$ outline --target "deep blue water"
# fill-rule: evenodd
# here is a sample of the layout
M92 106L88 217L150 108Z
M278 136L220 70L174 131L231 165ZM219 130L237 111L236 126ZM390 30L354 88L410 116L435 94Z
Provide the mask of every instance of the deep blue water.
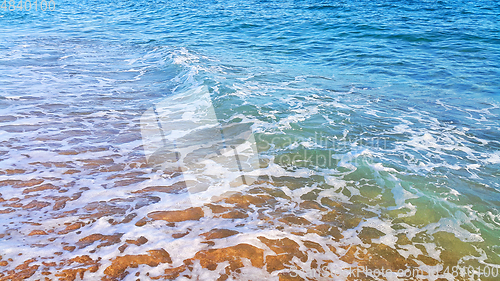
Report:
M9 231L27 232L21 220L36 221L53 218L69 208L83 208L93 201L132 197L133 187L120 189L108 174L138 172L153 185L159 173L150 167L132 164L148 156L143 119L155 104L159 112L163 107L188 112L176 98L187 96L190 102L208 101L221 127L239 124L254 136L260 162L259 175L279 188L296 192L295 200L315 200L321 204L322 197L357 206L349 215L362 218L357 231L372 222L361 210L370 210L394 232L383 230L387 238L406 233L413 248L427 247L425 255L438 259L440 251L454 258L439 260L455 262L467 256L474 266L498 266L500 262L500 17L500 3L495 1L141 1L55 1L55 11L12 11L0 9L0 130L0 199L19 198L29 203L30 198L8 181L41 178L54 185L69 185L68 192L84 190L83 196L64 209L35 214L19 208L13 213L0 214L0 223ZM39 241L1 238L1 246L9 257ZM122 168L98 168L77 163L104 158L123 164ZM84 157L58 159L57 151L88 149ZM182 199L161 197L158 206L147 210L183 205ZM461 244L446 244L441 232L452 233ZM76 166L66 167L43 165L47 161L74 162ZM61 191L41 190L36 198L53 198ZM179 148L187 141L172 134L166 137ZM343 245L357 244L358 240L345 238ZM472 244L477 251L459 251ZM259 219L250 217L246 223L250 225ZM344 236L352 235L352 229L345 229ZM301 210L289 206L296 216ZM387 239L383 243L399 249ZM251 235L250 227L240 233ZM71 167L78 172L66 174ZM17 168L24 172L9 173Z

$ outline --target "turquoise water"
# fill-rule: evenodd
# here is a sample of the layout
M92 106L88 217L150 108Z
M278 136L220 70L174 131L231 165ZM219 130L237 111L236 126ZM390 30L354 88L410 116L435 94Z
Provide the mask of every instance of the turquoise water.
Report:
M130 267L121 278L159 276L166 268L176 268L207 246L195 238L215 227L236 230L240 233L216 244L215 248L245 243L270 251L256 236L291 239L306 249L298 232L308 232L307 240L320 244L324 251L303 250L309 260L284 262L286 268L305 278L318 279L310 261L331 261L332 268L365 264L362 258L348 259L350 246L372 250L382 245L392 248L414 266L469 266L499 270L500 257L500 3L494 1L122 1L55 1L55 11L0 10L0 189L1 257L9 261L0 272L5 275L33 256L32 266L47 259L59 263L76 256L87 255L93 260L103 259L97 272L85 272L85 278L102 278L114 257L124 254L142 254L151 249L164 248L174 260L168 265ZM244 195L258 192L279 198L277 203L245 210L250 216L223 222L207 214L208 202L216 202L213 196L230 187ZM137 221L154 211L181 210L192 206L205 208L205 217L196 222L189 220L170 226L155 221L136 228ZM120 243L96 247L91 245L53 255L67 245L72 245L95 232L104 235L121 234L121 242L144 235L150 242L118 251ZM286 269L259 271L258 266L246 264L240 271L225 272L233 279L276 278ZM307 219L311 225L283 224L279 216L270 215L271 226L264 225L260 215L281 213ZM239 158L213 160L230 144L242 145L251 143ZM215 280L224 269L208 270L201 264L185 274ZM344 238L336 239L332 233L315 236L308 231L326 223L337 227ZM208 143L199 150L190 150L179 175L167 163L178 163L178 155L203 142ZM183 181L190 192L136 191L159 186L172 186ZM29 277L36 280L43 270L54 273L70 266L41 267ZM79 232L58 233L73 222L83 222ZM324 216L333 209L342 214L332 222ZM193 234L173 239L172 233L188 230ZM303 208L305 202L314 202L326 209ZM242 182L235 182L236 167L245 175ZM189 186L189 176L207 186ZM374 229L380 233L367 241L365 235ZM42 228L47 235L27 235ZM221 128L222 137L207 128ZM342 211L330 204L330 200L343 206ZM385 258L396 269L395 259ZM339 279L351 278L340 272ZM108 223L110 218L123 224ZM192 245L185 251L182 244ZM442 275L452 281L453 275Z

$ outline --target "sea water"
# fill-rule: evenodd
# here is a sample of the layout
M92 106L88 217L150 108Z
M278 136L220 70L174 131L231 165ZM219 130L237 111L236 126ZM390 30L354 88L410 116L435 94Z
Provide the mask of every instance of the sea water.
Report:
M3 1L0 20L0 280L27 278L31 280L85 279L132 280L169 279L188 280L353 280L357 279L494 280L500 268L500 5L495 1L141 1Z

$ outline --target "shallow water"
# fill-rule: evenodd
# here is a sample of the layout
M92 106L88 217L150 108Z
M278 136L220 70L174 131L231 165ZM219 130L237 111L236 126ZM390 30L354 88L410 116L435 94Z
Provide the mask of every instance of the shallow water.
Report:
M500 268L500 71L499 4L492 1L386 1L372 2L320 1L128 1L120 3L109 1L56 1L56 11L0 11L3 30L0 41L0 281L26 277L32 280L138 280L160 279L241 280L353 280L357 279L494 280Z

